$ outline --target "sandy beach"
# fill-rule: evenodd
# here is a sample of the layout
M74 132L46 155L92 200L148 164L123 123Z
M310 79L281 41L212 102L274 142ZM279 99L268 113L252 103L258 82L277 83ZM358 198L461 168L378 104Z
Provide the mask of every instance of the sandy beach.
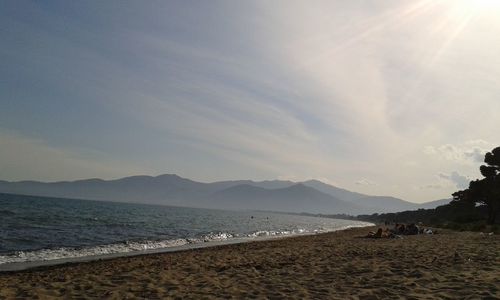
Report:
M128 257L58 266L0 274L0 298L10 299L15 298L68 298L113 299L136 298L158 299L165 298L321 298L344 299L348 298L375 299L403 298L408 299L500 299L500 235L482 235L476 232L460 232L444 231L436 235L405 236L401 239L377 239L359 238L375 228L358 228L336 232L190 250L178 252Z

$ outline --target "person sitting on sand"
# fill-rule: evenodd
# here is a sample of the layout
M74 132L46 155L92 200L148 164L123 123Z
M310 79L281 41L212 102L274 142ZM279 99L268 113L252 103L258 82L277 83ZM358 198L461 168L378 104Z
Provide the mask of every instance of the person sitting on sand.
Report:
M387 228L383 231L382 236L382 238L395 238L396 236L392 230L388 228Z
M399 224L395 223L394 224L394 228L388 230L393 234L397 234L398 232L398 228Z
M404 224L398 224L397 227L396 233L400 235L404 234L406 229Z
M413 223L409 225L408 225L405 231L405 234L408 235L415 235L419 234L419 230L418 226Z
M377 232L376 233L372 232L369 232L366 237L369 238L381 238L382 236L382 228L378 228Z

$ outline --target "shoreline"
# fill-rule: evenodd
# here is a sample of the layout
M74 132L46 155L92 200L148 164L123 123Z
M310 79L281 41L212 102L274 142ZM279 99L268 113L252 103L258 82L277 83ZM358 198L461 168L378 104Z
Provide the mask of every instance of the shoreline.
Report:
M177 252L228 245L265 241L277 239L287 238L328 233L345 230L352 228L362 228L374 226L373 223L364 222L371 225L361 226L363 225L351 225L340 227L332 231L299 233L279 235L273 235L250 237L240 237L221 240L217 240L205 242L191 243L187 243L182 245L169 247L123 252L110 253L97 255L83 256L34 261L19 262L0 264L0 274L23 271L40 268L74 264L105 260L110 260L123 257L132 257L146 255L166 253Z
M401 297L419 299L465 298L469 297L500 298L500 235L486 236L470 232L443 231L436 235L405 236L401 239L379 239L359 238L377 227L365 227L312 235L291 237L162 253L67 264L6 273L0 273L0 298L32 298L36 296L43 298L101 298L116 299L141 297L154 299L174 297L198 298L203 297L226 297L335 298L339 299L354 298L381 299Z

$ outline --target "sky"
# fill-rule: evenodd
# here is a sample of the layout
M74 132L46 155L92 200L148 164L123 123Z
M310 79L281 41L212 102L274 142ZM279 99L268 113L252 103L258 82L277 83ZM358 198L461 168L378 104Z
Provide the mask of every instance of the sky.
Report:
M298 181L316 179L350 190L375 195L389 195L415 202L422 202L451 197L451 193L467 186L469 181L481 177L478 170L485 153L500 144L500 0L394 0L314 1L0 1L0 180L31 180L50 181L98 178L110 179L140 174L150 175L173 174L204 182L233 179L282 179Z

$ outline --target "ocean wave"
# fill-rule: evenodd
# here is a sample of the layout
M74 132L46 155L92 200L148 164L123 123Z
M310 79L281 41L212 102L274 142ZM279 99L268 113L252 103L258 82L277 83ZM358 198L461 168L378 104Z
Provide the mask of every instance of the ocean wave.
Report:
M183 238L163 240L128 241L110 244L77 248L65 247L27 251L18 251L11 253L0 255L0 265L16 263L23 263L87 258L97 257L109 255L124 256L154 250L169 249L186 245L198 245L206 243L229 241L238 239L243 242L263 238L268 238L297 235L320 233L370 225L370 223L363 223L331 228L320 227L313 230L307 230L302 228L298 228L289 230L262 230L256 231L246 234L237 234L226 232L217 232L206 234L197 238Z
M11 216L17 214L13 211L9 210L0 210L0 215L7 216Z
M45 249L30 251L18 251L8 254L0 255L0 264L20 263L80 258L117 254L127 254L152 250L164 249L183 246L190 244L199 244L236 239L249 240L264 237L275 237L320 232L316 230L310 233L304 229L293 229L295 230L271 231L257 231L247 234L240 235L226 232L210 233L197 238L177 239L154 241L149 240L145 241L129 241L117 243L79 248L64 247L52 249Z

